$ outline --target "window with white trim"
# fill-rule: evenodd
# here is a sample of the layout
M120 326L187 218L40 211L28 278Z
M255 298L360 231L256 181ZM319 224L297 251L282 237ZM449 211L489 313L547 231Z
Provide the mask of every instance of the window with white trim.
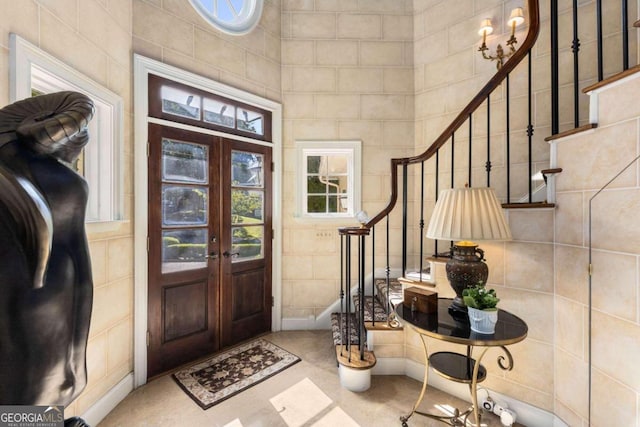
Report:
M259 22L262 14L263 6L263 0L188 0L193 8L207 21L216 28L228 34L235 35L242 35L251 32Z
M297 207L299 217L316 218L353 218L360 209L361 197L361 141L296 141L297 157L297 174L298 194Z
M16 35L11 33L10 98L12 102L41 94L70 90L82 93L90 97L94 103L96 111L94 117L89 123L90 140L73 166L77 172L84 176L89 186L89 196L86 217L86 222L102 222L122 220L122 177L120 171L122 159L123 123L123 101L119 96L45 52Z

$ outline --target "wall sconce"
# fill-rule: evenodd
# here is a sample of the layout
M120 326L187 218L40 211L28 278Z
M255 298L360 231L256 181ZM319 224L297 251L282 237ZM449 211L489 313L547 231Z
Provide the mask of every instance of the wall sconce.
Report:
M507 25L511 27L511 35L506 44L509 48L509 50L506 54L501 44L498 44L495 55L487 54L488 48L486 44L486 36L493 33L493 28L489 18L483 20L478 34L482 36L482 44L478 49L482 54L483 58L492 61L497 61L496 64L497 69L500 69L505 61L516 51L515 44L517 44L517 40L515 36L515 28L524 22L524 15L522 7L517 7L512 10L508 22L507 20Z

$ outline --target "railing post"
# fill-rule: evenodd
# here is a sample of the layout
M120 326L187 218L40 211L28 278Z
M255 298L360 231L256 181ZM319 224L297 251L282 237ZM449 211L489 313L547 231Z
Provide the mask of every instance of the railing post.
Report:
M360 247L359 250L359 262L360 266L359 269L358 292L360 296L360 304L358 340L360 351L360 360L364 360L364 350L365 336L364 317L365 295L365 267L366 263L365 258L365 234L359 236Z
M372 271L372 281L371 285L372 295L376 296L375 295L375 284L376 280L375 275L375 227L374 225L371 229L372 233L372 261L371 265ZM376 321L375 314L375 300L374 298L373 305L373 310L374 310L372 318L372 323L374 326Z
M386 282L387 296L390 292L390 253L389 246L390 225L389 214L386 217ZM390 313L390 309L391 309L389 300L387 297L387 305L386 310L387 314Z
M346 247L346 273L345 277L346 287L346 300L345 304L346 322L346 344L347 342L346 348L348 355L348 360L351 361L351 323L350 319L351 309L351 262L351 235L345 235ZM344 340L343 343L344 346Z

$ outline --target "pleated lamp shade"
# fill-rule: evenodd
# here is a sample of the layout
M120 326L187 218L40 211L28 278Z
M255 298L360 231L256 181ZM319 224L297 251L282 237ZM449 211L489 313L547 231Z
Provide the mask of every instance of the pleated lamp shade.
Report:
M511 232L504 215L503 210L492 188L463 188L443 190L440 194L429 223L426 236L433 239L458 241L495 240L503 241L512 239Z

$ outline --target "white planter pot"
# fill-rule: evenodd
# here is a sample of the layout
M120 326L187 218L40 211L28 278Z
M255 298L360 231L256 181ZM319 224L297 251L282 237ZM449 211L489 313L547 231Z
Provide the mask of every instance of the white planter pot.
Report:
M479 333L486 334L493 334L495 331L495 325L497 321L498 314L498 310L479 310L468 306L468 314L470 322L471 330Z

